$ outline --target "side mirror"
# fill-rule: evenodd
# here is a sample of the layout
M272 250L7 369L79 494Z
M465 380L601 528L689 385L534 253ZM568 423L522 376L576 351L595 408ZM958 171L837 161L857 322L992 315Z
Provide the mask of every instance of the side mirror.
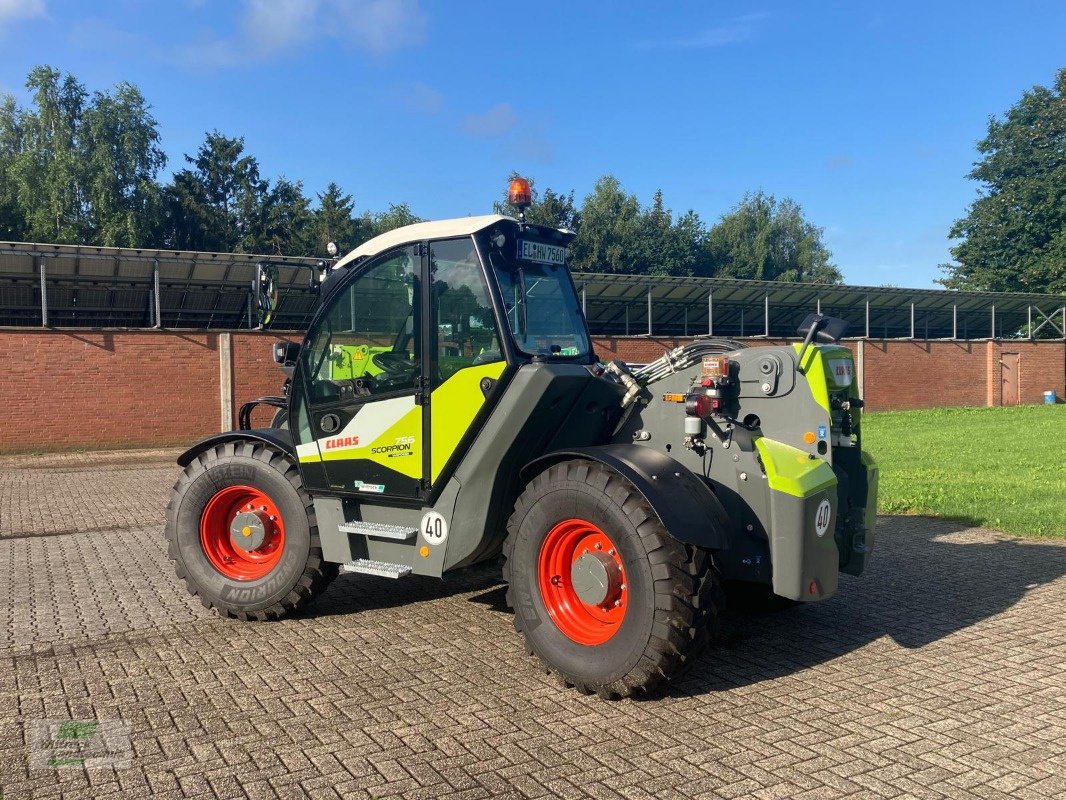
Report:
M297 362L300 350L300 346L297 342L279 341L274 344L273 349L273 357L275 362L279 365L285 367L294 367Z
M259 328L265 327L271 323L279 302L279 291L278 287L279 277L277 266L267 263L259 263L257 267L253 283L253 290L259 314Z
M808 340L815 338L822 343L834 343L843 338L849 326L848 321L836 318L813 313L807 316L797 329L797 334ZM814 336L810 334L814 327Z
M826 316L817 313L813 313L808 315L797 329L798 335L805 337L798 355L800 366L804 361L804 357L810 345L816 339L823 343L834 343L843 337L848 327L848 322L842 319Z

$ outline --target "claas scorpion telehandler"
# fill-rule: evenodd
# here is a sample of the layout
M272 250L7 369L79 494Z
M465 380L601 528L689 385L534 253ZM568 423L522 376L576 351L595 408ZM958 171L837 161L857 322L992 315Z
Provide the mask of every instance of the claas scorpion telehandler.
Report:
M878 470L861 448L862 413L851 352L838 344L844 322L814 314L801 326L802 344L758 347L700 337L641 367L597 359L565 257L574 233L526 223L529 184L517 178L509 190L519 218L495 215L414 224L377 236L336 261L320 283L318 308L302 343L278 342L274 357L290 374L285 398L264 398L285 408L271 428L249 429L250 407L242 408L240 429L209 437L179 457L183 469L167 509L165 533L177 574L208 608L244 620L267 620L294 612L322 593L339 571L397 579L407 575L436 576L502 557L507 601L528 650L568 686L610 698L654 690L684 669L717 630L725 581L744 581L783 601L819 601L835 594L839 573L861 574L873 547Z

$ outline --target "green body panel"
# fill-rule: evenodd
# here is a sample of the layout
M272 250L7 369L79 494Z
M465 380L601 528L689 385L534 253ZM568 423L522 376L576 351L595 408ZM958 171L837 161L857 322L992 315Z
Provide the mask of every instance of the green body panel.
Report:
M826 412L830 413L830 403L828 391L827 373L825 367L825 361L822 355L822 346L812 346L808 347L799 368L807 378L809 387L813 398ZM798 343L792 346L798 357L802 349L802 344Z
M792 446L759 436L754 442L759 452L770 489L798 497L806 497L813 493L836 485L837 479L832 469L826 462L819 459L813 459L806 453Z
M506 362L499 361L486 364L469 366L456 372L432 392L430 405L431 417L431 480L436 481L443 471L445 466L452 458L460 442L470 428L476 416L484 404L486 399L480 383L485 379L495 382L500 378L506 367Z

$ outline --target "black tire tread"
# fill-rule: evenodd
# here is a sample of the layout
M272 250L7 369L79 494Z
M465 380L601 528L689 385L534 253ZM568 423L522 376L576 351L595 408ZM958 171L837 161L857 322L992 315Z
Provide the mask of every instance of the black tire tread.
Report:
M219 444L200 453L189 464L175 483L166 510L166 522L164 533L168 546L168 556L179 579L183 581L190 594L199 598L204 607L214 610L221 616L246 621L265 621L283 618L300 610L326 589L338 573L338 565L323 561L321 545L312 499L303 488L298 469L286 454L265 443L249 440ZM310 530L310 551L302 574L288 594L275 604L264 609L249 612L214 600L206 595L184 568L178 556L176 517L181 500L193 479L225 458L242 457L259 461L280 473L295 489L303 505Z
M538 652L523 628L520 614L514 616L514 628L523 635L527 652L537 657L548 672L555 675L563 686L574 688L584 694L596 693L607 700L654 692L686 669L718 634L724 594L709 553L704 549L682 543L668 533L649 504L630 482L605 466L585 460L572 460L555 464L534 478L519 497L507 525L507 535L503 547L503 579L508 585L506 601L513 611L516 605L512 587L512 571L519 526L529 508L550 484L561 481L581 482L602 491L616 503L635 525L652 566L656 607L651 638L639 662L623 679L606 684L593 684L559 670Z

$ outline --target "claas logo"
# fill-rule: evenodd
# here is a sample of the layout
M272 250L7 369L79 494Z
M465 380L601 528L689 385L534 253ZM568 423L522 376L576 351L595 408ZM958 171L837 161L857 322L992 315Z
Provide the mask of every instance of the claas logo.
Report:
M333 449L345 447L353 447L359 445L359 436L351 436L349 437L339 437L325 440L325 449Z

